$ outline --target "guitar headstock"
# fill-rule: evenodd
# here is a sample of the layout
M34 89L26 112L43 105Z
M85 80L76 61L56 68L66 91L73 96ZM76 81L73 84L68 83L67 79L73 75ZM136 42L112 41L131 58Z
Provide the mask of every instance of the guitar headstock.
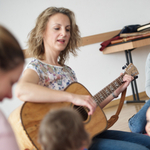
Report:
M129 75L130 75L134 77L136 77L139 73L136 67L131 63L126 67L125 72Z

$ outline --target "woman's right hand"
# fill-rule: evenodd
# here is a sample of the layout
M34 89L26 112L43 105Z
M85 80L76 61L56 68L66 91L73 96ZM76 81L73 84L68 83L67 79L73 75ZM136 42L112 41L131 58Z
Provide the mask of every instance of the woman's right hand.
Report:
M75 105L80 106L84 106L88 108L89 110L88 115L92 115L95 110L97 105L95 101L92 97L93 96L87 95L82 95L72 94L73 98L72 99L72 103Z

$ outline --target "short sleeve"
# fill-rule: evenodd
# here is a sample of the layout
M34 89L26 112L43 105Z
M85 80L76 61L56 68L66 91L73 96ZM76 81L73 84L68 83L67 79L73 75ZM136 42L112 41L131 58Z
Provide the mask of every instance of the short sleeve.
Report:
M38 75L39 76L40 76L40 72L39 65L38 61L35 59L34 59L28 63L24 70L25 71L27 69L31 69L35 71Z

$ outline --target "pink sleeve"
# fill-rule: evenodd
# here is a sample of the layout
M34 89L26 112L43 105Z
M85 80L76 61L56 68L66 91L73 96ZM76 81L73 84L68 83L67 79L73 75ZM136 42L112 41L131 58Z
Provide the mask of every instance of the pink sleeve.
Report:
M2 112L0 110L0 150L19 150L19 147L18 147L16 139L12 129L9 123Z

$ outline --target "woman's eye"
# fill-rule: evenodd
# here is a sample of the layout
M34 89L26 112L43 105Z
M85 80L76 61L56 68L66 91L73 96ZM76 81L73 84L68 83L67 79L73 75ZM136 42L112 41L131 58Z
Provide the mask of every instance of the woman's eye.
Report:
M70 32L70 29L66 29L67 32Z
M55 28L55 30L59 30L59 28Z

